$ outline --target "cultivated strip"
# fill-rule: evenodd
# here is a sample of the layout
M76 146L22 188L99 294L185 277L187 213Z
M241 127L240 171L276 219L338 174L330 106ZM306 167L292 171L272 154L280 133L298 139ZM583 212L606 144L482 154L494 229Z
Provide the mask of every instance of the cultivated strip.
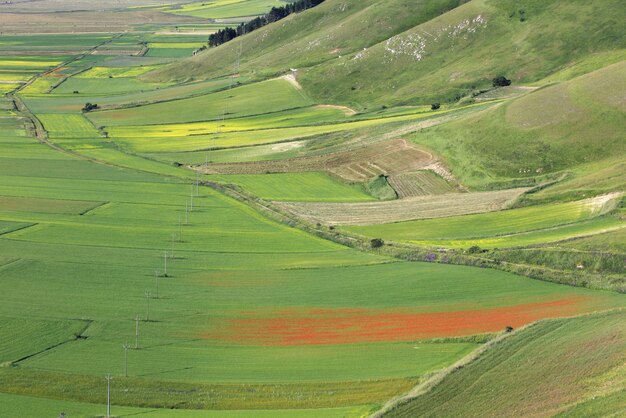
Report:
M399 200L383 202L351 203L323 203L275 202L276 206L312 223L319 223L333 225L365 225L389 223L420 219L436 218L481 213L503 209L522 194L528 190L527 188L518 188L498 191L467 193L451 193L434 196L411 197Z

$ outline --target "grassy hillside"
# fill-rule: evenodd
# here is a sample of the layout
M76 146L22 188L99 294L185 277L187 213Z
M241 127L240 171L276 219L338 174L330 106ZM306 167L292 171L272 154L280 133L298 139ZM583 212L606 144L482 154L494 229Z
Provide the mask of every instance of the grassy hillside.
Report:
M624 367L626 347L626 314L622 311L562 320L549 320L528 328L499 343L473 363L451 374L440 384L427 393L397 408L384 416L393 417L451 417L455 416L474 417L524 417L565 416L619 416L626 406L624 394L626 371Z
M626 17L626 11L618 0L604 0L591 3L581 0L564 2L536 0L512 1L474 0L464 5L360 53L344 56L341 60L306 70L300 78L303 86L319 99L358 105L414 104L435 101L455 101L473 90L490 86L490 79L503 73L518 84L539 80L595 52L626 47L626 38L620 24Z
M596 163L594 167L579 171L578 176L587 178L575 185L579 188L587 188L591 193L596 186L600 191L619 190L623 187L623 178L617 174L622 168L613 175L593 176L594 172L620 163L620 157L626 155L626 144L623 139L623 127L626 122L626 105L623 100L626 82L626 60L569 81L538 90L496 108L492 108L458 121L428 129L413 136L414 141L435 149L445 156L454 173L467 184L482 187L501 178L531 178L568 169L585 164ZM610 160L610 164L599 166L598 161Z
M353 53L380 42L398 33L409 29L457 6L461 1L457 0L328 0L322 4L304 13L292 15L282 21L265 27L237 40L208 51L193 58L148 75L147 79L163 81L167 80L204 79L231 73L237 56L241 50L241 73L261 75L275 74L294 68L306 67L329 61L334 62L344 55Z
M146 79L162 81L208 78L231 73L237 56L241 50L241 74L265 76L293 68L303 69L298 76L306 90L318 100L346 104L362 108L378 105L427 103L431 101L454 101L477 89L487 87L494 76L504 73L516 83L535 82L567 68L597 53L600 61L607 63L619 61L619 53L610 53L626 47L626 39L619 23L626 19L626 12L619 0L602 0L593 4L580 0L565 2L533 0L516 1L474 0L460 6L458 1L423 0L417 3L405 1L340 1L329 0L320 6L254 32L238 41L231 42L190 59L148 74ZM566 77L572 73L563 72L559 76Z

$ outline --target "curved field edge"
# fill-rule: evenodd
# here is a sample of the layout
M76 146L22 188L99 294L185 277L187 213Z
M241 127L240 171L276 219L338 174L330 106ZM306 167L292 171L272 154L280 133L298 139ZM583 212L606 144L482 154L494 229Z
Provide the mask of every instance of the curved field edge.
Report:
M417 387L403 398L395 400L372 417L453 416L511 417L518 416L550 416L560 413L567 417L567 411L583 407L585 403L600 397L608 398L618 396L626 387L626 371L623 366L626 352L626 312L619 310L564 319L555 319L539 321L508 335L502 335L441 374L436 375L429 381ZM616 413L621 410L622 402L608 403L608 413Z

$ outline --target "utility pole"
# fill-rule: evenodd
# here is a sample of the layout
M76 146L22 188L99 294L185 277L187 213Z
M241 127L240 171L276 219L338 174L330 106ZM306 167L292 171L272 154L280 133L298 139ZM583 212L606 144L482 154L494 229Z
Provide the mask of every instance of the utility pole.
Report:
M186 202L185 213L185 225L187 225L189 221L189 207L188 202Z
M135 320L136 324L135 335L135 348L136 350L139 349L138 341L139 335L139 321L140 319L138 315L136 315Z
M179 220L178 224L179 228L178 241L181 242L182 242L182 218L180 214L179 216Z
M193 212L193 202L194 192L194 188L192 184L191 194L190 199L191 197L190 204L190 212Z
M158 300L159 296L159 277L158 270L155 270L155 274L156 290L156 297Z
M111 413L110 394L110 382L112 379L111 375L109 374L108 373L106 377L107 383L107 418L109 418L111 417Z
M167 250L165 250L164 253L164 277L167 277Z
M176 237L176 235L177 234L173 233L171 235L171 251L170 258L173 259L175 258L174 247L174 241Z
M125 364L125 377L128 377L128 350L130 347L130 346L127 341L123 346L124 350L125 360L124 358Z
M146 321L149 322L150 306L151 292L149 291L145 291L145 295L147 302L147 312Z

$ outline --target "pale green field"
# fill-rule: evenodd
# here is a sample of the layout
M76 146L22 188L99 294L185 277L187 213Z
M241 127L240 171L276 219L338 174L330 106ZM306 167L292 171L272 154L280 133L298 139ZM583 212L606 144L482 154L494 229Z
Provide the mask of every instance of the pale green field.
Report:
M96 137L100 135L96 128L84 117L79 114L39 114L37 116L46 130L52 138L85 138Z
M94 67L86 71L80 73L73 77L77 78L98 78L119 77L135 77L160 67L159 66L147 65L148 66L125 67Z
M279 0L217 0L208 2L186 4L176 8L164 8L162 10L172 13L196 17L218 19L223 18L230 19L238 17L246 17L260 15L266 13L273 7L279 7L285 4Z

